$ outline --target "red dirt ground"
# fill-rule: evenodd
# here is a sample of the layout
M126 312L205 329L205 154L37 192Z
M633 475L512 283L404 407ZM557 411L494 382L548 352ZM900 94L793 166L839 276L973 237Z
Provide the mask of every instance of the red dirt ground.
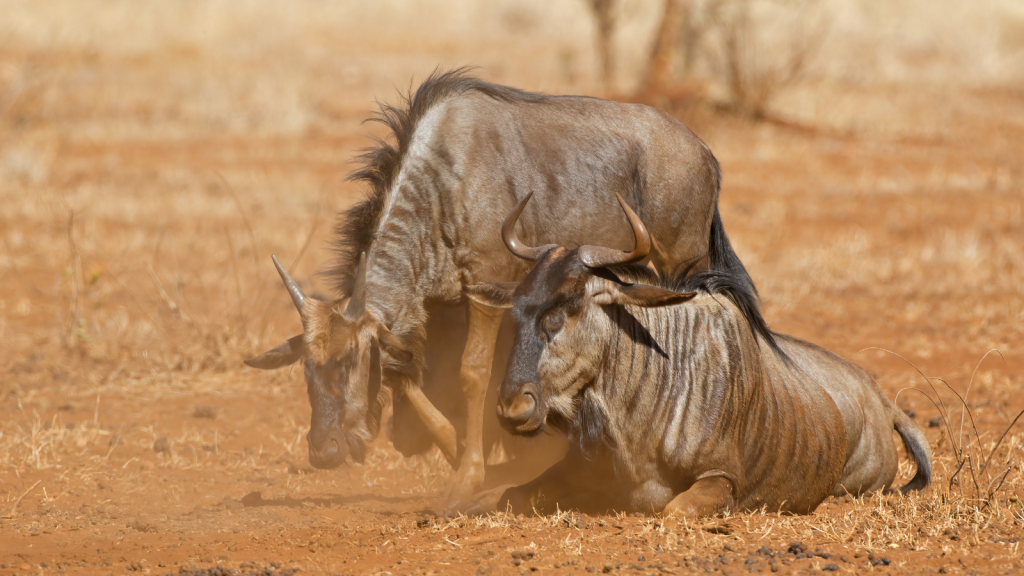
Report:
M362 192L342 179L373 130L356 123L370 113L373 96L394 100L382 84L405 85L407 74L349 87L325 79L313 126L292 132L267 129L257 115L247 125L205 118L200 95L162 96L179 79L205 78L203 51L169 50L133 60L101 45L92 52L34 52L15 43L0 63L30 70L23 97L3 113L0 232L0 415L0 575L66 573L99 574L442 574L776 572L1019 574L1024 564L1021 453L1024 428L1011 429L984 474L980 462L1024 405L1024 94L1004 89L951 88L942 95L921 87L842 87L845 96L863 101L864 117L858 128L747 122L702 105L677 109L660 101L709 143L725 170L721 204L726 229L761 290L768 322L777 330L816 342L868 368L891 397L907 386L932 391L908 361L963 394L974 379L968 400L978 435L968 419L963 433L973 459L951 485L958 461L944 428L927 426L940 411L919 392L901 392L899 402L925 430L936 455L936 484L923 494L828 502L806 518L753 512L692 522L649 516L449 517L433 515L450 470L438 455L404 460L381 437L364 464L317 472L308 465L304 436L310 413L300 370L265 373L244 369L240 359L293 334L300 327L267 257L272 252L296 260L300 279L315 291L333 216ZM244 111L244 88L210 89ZM948 407L957 398L939 381L932 382ZM534 89L528 76L495 79ZM960 429L960 413L953 409L953 431ZM261 76L252 62L245 78ZM892 126L890 107L904 123Z

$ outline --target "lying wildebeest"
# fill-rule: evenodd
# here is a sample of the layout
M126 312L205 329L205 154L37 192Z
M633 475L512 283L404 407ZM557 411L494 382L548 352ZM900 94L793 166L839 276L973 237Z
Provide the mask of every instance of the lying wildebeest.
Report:
M512 306L516 337L499 397L498 416L503 426L517 435L536 435L548 426L566 433L572 445L567 457L530 483L504 491L496 506L519 512L565 509L661 512L695 516L752 508L808 514L830 495L856 494L890 487L897 471L898 456L891 434L895 427L918 469L903 491L925 488L931 477L930 449L919 429L881 390L865 370L811 343L779 334L774 345L758 342L763 320L752 313L754 300L745 278L730 271L711 270L661 280L644 266L624 266L644 258L652 242L640 218L619 198L636 235L636 248L629 253L598 246L532 248L516 239L513 227L529 196L511 213L502 230L510 252L537 265L517 287L494 285L473 288L473 297L494 306Z
M542 95L487 83L458 70L429 76L402 109L384 105L379 119L390 128L397 142L393 145L382 142L363 157L367 164L352 177L372 184L370 196L345 212L336 233L337 263L330 272L342 297L330 303L307 299L281 266L277 266L302 317L304 333L246 363L269 370L303 359L312 415L308 438L310 462L321 469L337 466L350 454L359 457L379 415L381 405L367 395L371 346L379 344L383 384L395 390L395 403L408 402L445 455L458 469L448 494L454 499L471 494L483 481L482 409L491 367L495 338L504 311L463 298L465 288L482 282L512 282L525 276L528 266L505 251L497 231L506 213L531 191L545 191L530 208L531 218L520 234L529 242L543 236L562 243L585 241L624 246L632 240L626 228L608 223L605 216L615 204L614 191L628 190L627 199L658 239L649 254L650 265L667 274L686 266L734 270L752 291L753 286L729 244L717 210L720 175L718 163L706 145L675 119L653 108L586 97ZM421 391L427 308L432 302L466 302L469 327L458 387L452 382L452 391L465 394L467 426L464 448L460 450L455 430Z

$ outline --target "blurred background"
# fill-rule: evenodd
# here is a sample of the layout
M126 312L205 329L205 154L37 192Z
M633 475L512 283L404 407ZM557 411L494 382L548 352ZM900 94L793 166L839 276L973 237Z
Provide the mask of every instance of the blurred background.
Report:
M916 391L902 392L897 402L916 416L934 446L940 485L951 488L968 455L989 449L1021 408L1024 367L1024 7L1020 0L329 0L0 0L0 496L10 511L0 523L30 562L89 562L106 574L110 542L124 542L124 564L163 545L165 561L224 559L232 548L254 557L315 549L313 533L365 521L366 540L383 541L385 516L425 509L444 487L450 470L438 454L404 460L382 440L364 465L314 472L305 456L309 411L301 370L258 372L240 362L302 329L268 256L275 253L310 293L328 292L320 277L335 216L366 192L345 179L359 150L388 135L369 119L378 101L394 103L436 69L473 65L484 80L555 94L586 94L655 106L682 120L712 147L725 172L720 204L726 231L761 291L766 319L773 328L820 344L868 368L892 399L908 385L932 391L907 360L969 397L974 444L965 452L950 446L935 405ZM978 477L969 495L1022 494L1014 458L1024 441L1016 429L1001 446L999 471ZM244 508L239 496L261 490L275 508ZM284 540L283 525L308 528L300 550ZM937 488L928 510L951 505ZM952 406L956 396L936 380L932 382ZM899 525L939 527L915 516Z
M328 260L327 241L336 214L364 192L346 179L358 150L387 135L367 120L378 101L395 102L434 70L473 64L485 80L553 94L586 94L657 106L681 119L709 144L723 166L722 215L735 247L760 288L772 327L814 341L869 367L891 395L919 376L900 359L868 347L887 348L965 387L979 359L992 348L1006 357L984 362L974 388L998 416L1021 386L1024 329L1024 4L1017 0L491 0L269 1L1 0L0 37L0 397L10 418L3 461L24 463L32 451L12 440L32 426L102 404L119 425L157 438L161 426L179 429L195 403L209 399L225 414L256 418L284 452L302 460L308 406L298 372L258 373L243 368L240 360L299 331L299 324L269 260L276 252L312 292L327 290L315 273ZM912 409L933 410L922 397L904 397Z

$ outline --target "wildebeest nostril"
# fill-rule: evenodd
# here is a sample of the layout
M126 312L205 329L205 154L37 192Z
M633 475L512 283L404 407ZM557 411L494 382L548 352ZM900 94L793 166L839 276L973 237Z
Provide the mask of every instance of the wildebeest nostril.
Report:
M503 408L499 407L502 411L505 418L509 420L522 422L528 420L533 413L537 404L535 387L531 382L523 386L519 394Z
M327 437L322 439L319 443L310 442L309 449L309 458L310 462L315 468L324 469L334 468L342 464L345 460L348 454L347 446L340 431L332 431Z
M328 443L327 448L321 455L322 457L327 458L331 458L335 456L338 452L340 447L336 439L333 438L332 437Z

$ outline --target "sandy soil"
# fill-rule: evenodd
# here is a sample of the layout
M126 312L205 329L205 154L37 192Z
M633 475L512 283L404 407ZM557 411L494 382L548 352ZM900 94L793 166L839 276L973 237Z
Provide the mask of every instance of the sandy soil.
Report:
M0 574L110 574L373 574L578 572L671 574L714 572L1022 573L1024 530L1023 427L1009 431L985 468L986 458L1024 404L1024 92L1004 87L803 83L780 95L777 111L800 122L749 122L683 98L623 96L657 104L680 117L708 142L723 165L722 213L726 229L761 290L767 319L774 328L818 343L867 367L926 431L936 457L936 482L926 493L828 502L808 517L747 513L693 522L639 516L451 517L433 515L450 470L438 454L404 460L381 437L364 464L317 472L308 465L304 435L310 414L300 370L256 373L239 361L300 329L267 256L276 251L315 292L334 214L362 192L344 180L355 154L380 129L362 124L376 97L394 101L393 87L426 75L437 62L496 62L508 56L508 29L477 54L479 44L404 36L410 22L373 41L310 33L302 43L276 32L259 44L243 25L200 40L123 33L131 11L85 43L59 33L47 43L21 29L0 47L0 440ZM593 80L543 67L534 78L527 63L513 59L483 76L527 88L593 91ZM940 395L952 422L952 438L930 399L908 387ZM957 395L968 391L971 412L962 429ZM817 99L815 114L799 113L809 92ZM353 55L350 62L332 62L331 52ZM830 101L844 110L829 118Z

